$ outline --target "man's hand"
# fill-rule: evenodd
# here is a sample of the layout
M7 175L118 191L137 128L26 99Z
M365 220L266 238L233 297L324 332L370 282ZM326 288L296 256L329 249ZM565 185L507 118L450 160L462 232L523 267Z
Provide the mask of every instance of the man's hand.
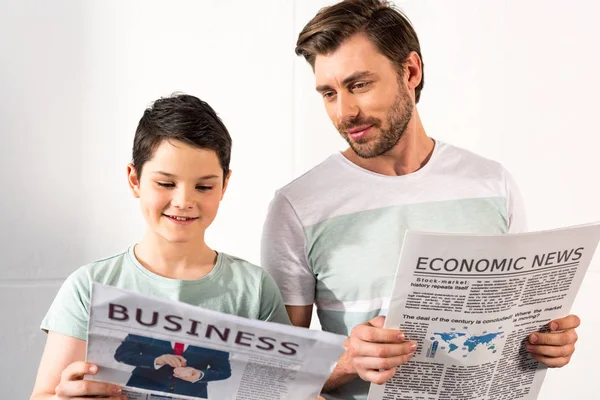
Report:
M186 360L184 357L176 355L170 354L165 354L158 357L155 360L155 364L158 365L168 365L174 368L181 367L185 367L186 365Z
M201 379L205 374L201 371L191 367L181 367L179 368L175 368L173 375L177 378L193 383Z
M363 380L379 384L386 382L394 375L398 366L409 361L417 347L416 341L407 341L403 332L393 329L383 329L385 317L379 316L370 321L353 328L349 338L346 342L347 350L347 358L351 367L348 373L357 373Z
M580 319L575 315L570 315L566 317L554 320L549 323L550 333L533 333L529 335L526 347L531 354L533 358L549 367L562 367L568 364L575 349L575 342L579 339L575 330L580 324Z

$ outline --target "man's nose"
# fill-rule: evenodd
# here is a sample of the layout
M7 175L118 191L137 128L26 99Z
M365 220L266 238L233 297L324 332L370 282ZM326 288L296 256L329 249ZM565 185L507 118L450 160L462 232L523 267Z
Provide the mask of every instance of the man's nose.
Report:
M353 119L357 117L359 109L355 101L351 95L339 94L337 100L337 107L336 114L338 121L338 125L345 122Z

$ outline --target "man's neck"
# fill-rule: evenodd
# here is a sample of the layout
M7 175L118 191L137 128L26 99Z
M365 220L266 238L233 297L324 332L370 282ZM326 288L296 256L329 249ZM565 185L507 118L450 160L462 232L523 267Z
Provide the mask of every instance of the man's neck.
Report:
M390 150L384 154L371 158L363 158L358 156L350 147L342 153L347 159L362 168L380 174L390 176L397 176L409 174L419 170L428 162L433 152L435 142L426 135L424 128L420 120L418 113L415 108L413 117L409 123L400 141Z

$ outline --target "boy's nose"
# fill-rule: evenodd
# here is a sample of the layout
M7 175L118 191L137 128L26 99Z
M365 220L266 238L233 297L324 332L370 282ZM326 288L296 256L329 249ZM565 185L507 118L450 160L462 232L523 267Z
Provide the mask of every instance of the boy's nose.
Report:
M183 189L177 190L177 192L172 201L173 206L182 209L188 209L193 207L193 197L189 190Z

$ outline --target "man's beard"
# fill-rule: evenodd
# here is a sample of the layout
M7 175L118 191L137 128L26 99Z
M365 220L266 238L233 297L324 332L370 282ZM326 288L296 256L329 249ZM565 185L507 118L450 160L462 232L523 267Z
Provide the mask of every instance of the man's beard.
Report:
M387 114L387 123L388 129L382 129L382 120L372 117L360 117L350 120L341 123L337 128L342 136L357 155L362 158L373 158L379 156L388 152L401 140L412 117L414 106L407 91L400 85L400 90ZM346 131L355 127L370 125L380 130L381 134L376 137L365 137L355 141L350 138Z

